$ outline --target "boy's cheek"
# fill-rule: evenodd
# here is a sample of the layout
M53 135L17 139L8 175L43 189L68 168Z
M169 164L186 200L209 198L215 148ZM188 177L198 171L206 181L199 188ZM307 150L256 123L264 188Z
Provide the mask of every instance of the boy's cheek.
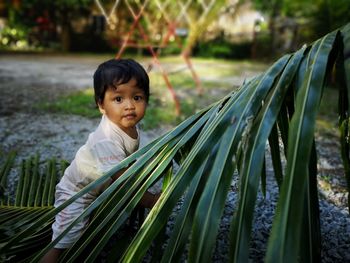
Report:
M143 108L144 115L146 113L148 104L146 103Z

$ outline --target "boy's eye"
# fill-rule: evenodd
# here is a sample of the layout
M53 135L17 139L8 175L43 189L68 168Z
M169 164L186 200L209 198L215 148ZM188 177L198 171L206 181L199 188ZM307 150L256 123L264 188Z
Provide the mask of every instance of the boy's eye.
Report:
M136 95L135 97L134 95L134 100L137 101L142 100L143 97L138 95Z
M121 102L122 101L122 97L119 97L119 96L115 98L116 103L117 102Z

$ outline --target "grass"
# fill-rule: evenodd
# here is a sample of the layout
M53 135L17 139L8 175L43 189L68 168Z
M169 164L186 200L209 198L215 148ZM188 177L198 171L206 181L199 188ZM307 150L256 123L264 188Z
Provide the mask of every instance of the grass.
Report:
M145 118L142 121L142 126L145 130L149 129L156 128L162 125L169 125L173 126L176 125L200 109L205 103L204 98L196 104L193 98L189 96L186 98L181 99L181 112L179 116L176 115L174 103L168 94L161 95L164 92L156 91L151 95ZM70 94L70 95L61 97L53 102L46 102L38 105L38 108L45 111L58 113L79 115L90 118L97 118L101 116L95 104L93 97L93 88L88 88L88 89Z
M93 98L93 88L88 88L88 89L70 94L71 95L61 97L53 102L46 102L38 105L38 109L45 110L51 112L55 112L67 114L72 114L79 115L91 118L99 117L100 115Z

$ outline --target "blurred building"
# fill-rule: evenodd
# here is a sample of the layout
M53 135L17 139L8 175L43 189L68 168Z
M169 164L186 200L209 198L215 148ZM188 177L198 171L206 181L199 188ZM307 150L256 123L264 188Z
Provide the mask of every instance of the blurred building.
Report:
M213 27L219 28L223 33L226 39L234 42L247 41L253 41L253 32L260 29L256 26L265 21L264 16L259 12L253 9L252 3L248 2L243 4L237 5L230 5L227 9L223 14L219 16L216 25L214 23ZM211 28L208 30L212 30Z

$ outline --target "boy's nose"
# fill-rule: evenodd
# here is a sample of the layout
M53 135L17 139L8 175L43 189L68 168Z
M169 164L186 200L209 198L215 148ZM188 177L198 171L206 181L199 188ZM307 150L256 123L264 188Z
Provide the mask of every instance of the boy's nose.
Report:
M134 104L132 100L127 100L126 103L126 108L129 109L133 109L134 108Z

